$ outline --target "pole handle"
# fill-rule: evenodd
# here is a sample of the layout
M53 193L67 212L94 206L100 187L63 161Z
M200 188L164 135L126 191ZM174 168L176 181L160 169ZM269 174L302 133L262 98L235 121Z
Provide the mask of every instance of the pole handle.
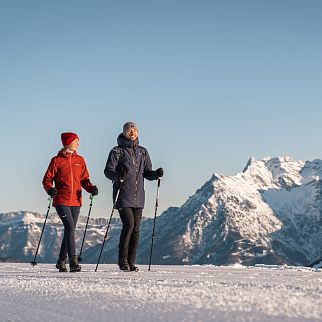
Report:
M51 208L53 198L51 196L46 200L49 200L48 210L49 209Z

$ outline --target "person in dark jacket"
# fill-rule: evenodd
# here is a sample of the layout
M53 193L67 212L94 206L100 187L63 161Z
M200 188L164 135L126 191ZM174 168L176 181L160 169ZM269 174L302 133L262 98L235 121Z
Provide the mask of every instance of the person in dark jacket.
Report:
M117 141L118 145L111 150L108 157L104 173L107 178L113 181L113 199L116 209L118 209L123 226L121 231L119 245L118 264L120 269L124 271L137 271L138 269L135 265L137 246L139 241L140 223L145 202L144 179L155 180L163 176L163 169L152 170L152 164L147 149L139 145L138 132L138 128L134 122L127 122L123 127L123 132L118 137ZM116 195L121 186L118 198L115 203Z
M75 239L74 233L80 210L82 203L81 190L83 188L94 196L98 194L97 186L93 186L89 179L89 174L84 159L76 151L79 145L79 139L76 133L67 132L61 134L62 143L64 147L59 151L57 156L53 157L43 178L43 186L45 190L53 199L53 204L64 226L64 236L62 242L59 256L56 267L61 272L68 272L65 263L68 254L69 258L70 272L81 272L81 267L78 263L76 252Z

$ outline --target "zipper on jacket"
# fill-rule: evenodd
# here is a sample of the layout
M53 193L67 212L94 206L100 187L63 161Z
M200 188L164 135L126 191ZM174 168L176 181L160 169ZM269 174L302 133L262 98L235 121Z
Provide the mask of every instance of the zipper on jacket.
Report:
M136 167L136 175L135 190L135 205L137 205L137 197L138 183L138 177L137 164Z
M131 151L133 155L132 161L133 159L133 165L135 165L136 178L135 185L135 204L137 207L137 198L138 182L138 161L135 154L134 149Z
M73 192L74 188L73 190L73 176L72 163L71 158L72 160L72 155L69 156L70 165L71 181L71 190L70 201L70 205L72 204L72 200Z
M136 159L133 147L130 154L131 154L131 156L133 165L136 165L135 160Z

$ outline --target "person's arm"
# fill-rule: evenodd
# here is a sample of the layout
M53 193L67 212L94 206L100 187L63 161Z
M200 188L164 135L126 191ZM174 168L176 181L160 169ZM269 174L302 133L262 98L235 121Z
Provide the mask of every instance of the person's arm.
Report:
M151 181L154 180L156 180L162 177L164 173L162 168L158 168L156 171L152 170L152 163L148 153L146 149L145 152L145 163L144 178Z
M157 179L155 171L152 170L152 163L149 155L147 150L145 150L145 164L144 171L143 175L145 179L152 181Z
M43 186L46 192L48 193L50 189L53 189L53 184L54 178L56 174L57 170L57 163L55 159L56 158L52 158L47 170L45 173L45 174L42 181Z
M86 190L88 193L92 193L94 189L94 187L92 183L90 182L88 169L87 168L86 163L84 159L82 159L83 173L82 171L81 179L80 183L81 183L82 188Z
M117 170L117 167L119 159L119 155L116 150L115 148L110 151L106 164L106 166L104 172L105 176L112 181L117 181L119 177L119 174Z

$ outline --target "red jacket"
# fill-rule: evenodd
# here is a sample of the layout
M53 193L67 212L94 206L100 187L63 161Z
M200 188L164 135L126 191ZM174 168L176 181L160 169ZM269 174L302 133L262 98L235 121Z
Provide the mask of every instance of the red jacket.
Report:
M55 187L57 190L57 194L53 199L53 206L59 205L74 206L81 206L82 203L81 191L83 187L87 192L92 193L93 187L89 179L89 174L84 159L75 152L72 154L64 154L61 150L56 157L52 158L47 170L42 181L44 189L48 192L49 189L53 187L53 182L55 182Z

